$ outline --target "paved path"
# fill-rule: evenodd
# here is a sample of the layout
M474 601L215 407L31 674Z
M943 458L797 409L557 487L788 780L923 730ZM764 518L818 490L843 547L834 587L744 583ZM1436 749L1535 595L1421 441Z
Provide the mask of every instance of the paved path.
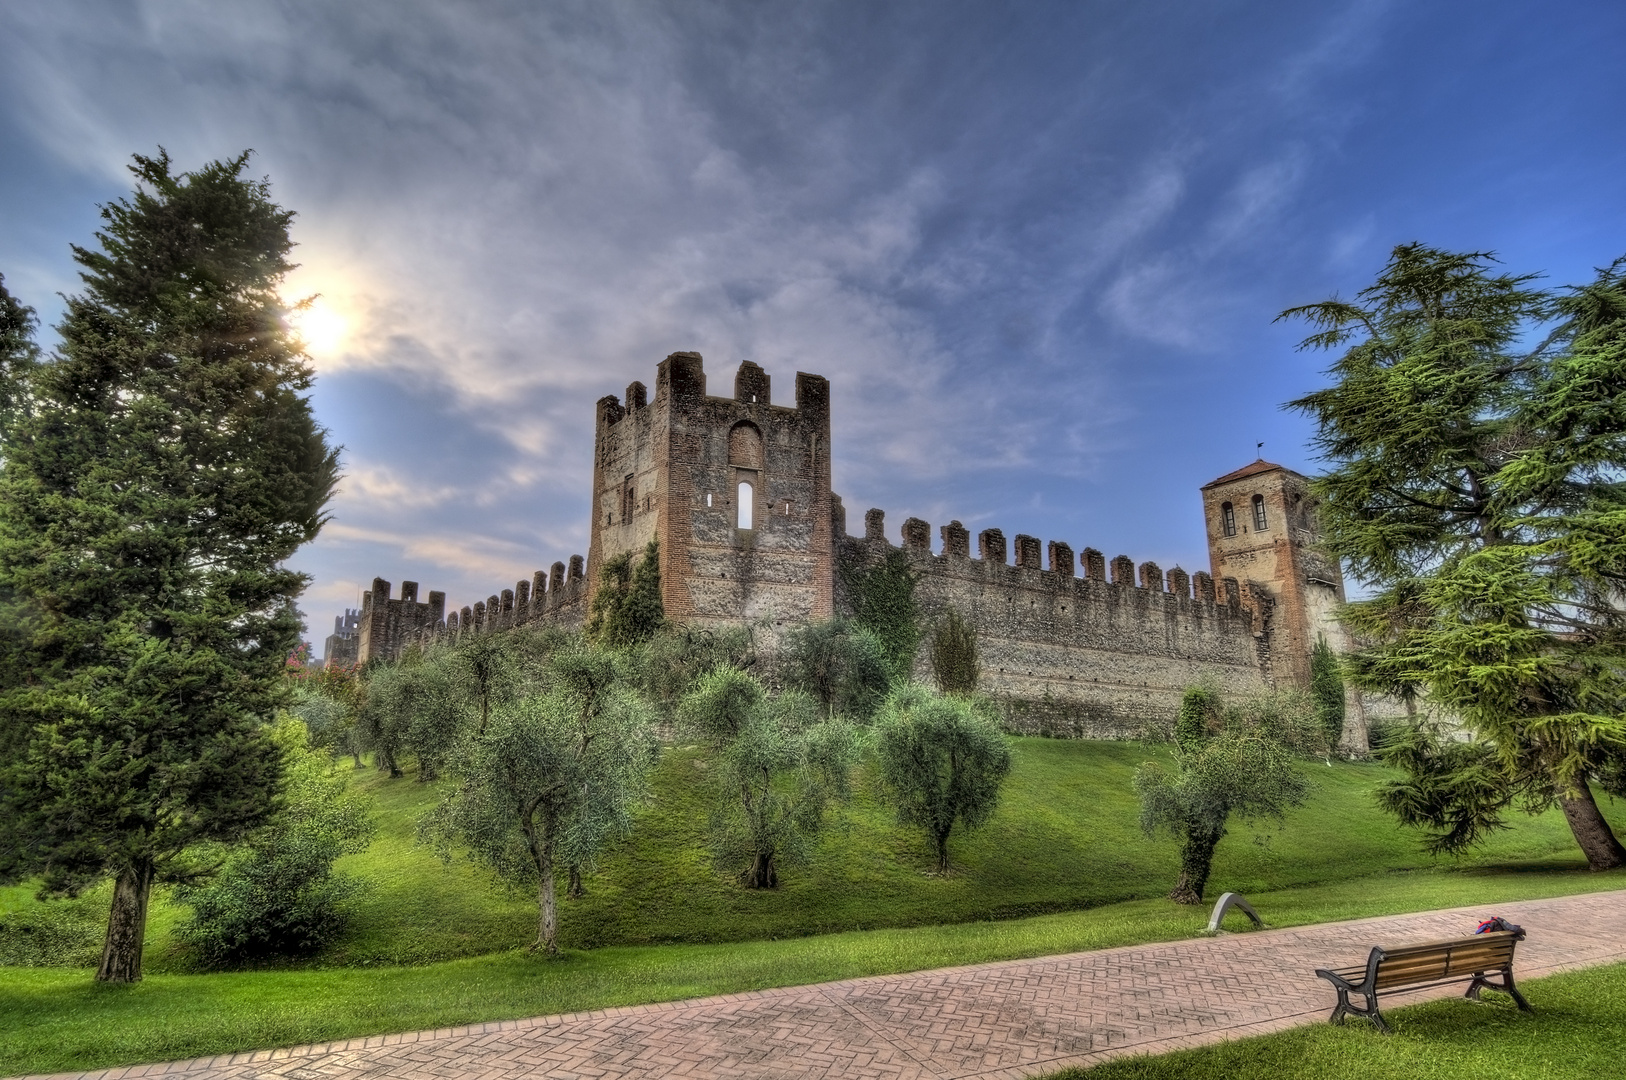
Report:
M1154 1053L1320 1021L1330 1010L1333 994L1313 973L1314 967L1360 962L1371 944L1442 938L1471 934L1478 919L1499 913L1530 931L1515 964L1520 979L1626 959L1625 891L1500 904L880 977L687 1001L387 1036L87 1074L100 1078L165 1076L219 1080L246 1078L522 1078L760 1078L838 1077L842 1080L902 1080L974 1077L1015 1079L1128 1053ZM1461 993L1449 987L1406 996L1409 1001Z

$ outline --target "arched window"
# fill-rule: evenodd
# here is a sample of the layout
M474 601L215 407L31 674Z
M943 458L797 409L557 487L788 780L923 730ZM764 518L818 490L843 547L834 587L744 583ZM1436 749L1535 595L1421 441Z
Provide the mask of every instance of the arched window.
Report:
M1236 535L1236 525L1234 509L1232 503L1226 501L1222 506L1222 527L1224 536L1231 537Z
M737 528L744 530L750 530L753 526L753 489L751 483L747 481L741 481L738 486L738 505Z
M1254 530L1263 532L1267 527L1265 503L1262 495L1255 495L1252 499Z

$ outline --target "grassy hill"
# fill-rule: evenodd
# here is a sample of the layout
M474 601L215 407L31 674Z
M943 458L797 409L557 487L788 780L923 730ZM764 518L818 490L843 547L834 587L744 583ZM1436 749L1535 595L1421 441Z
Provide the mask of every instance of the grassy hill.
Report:
M1013 773L1000 809L984 830L951 841L955 872L937 878L923 836L898 827L862 778L853 803L837 812L810 865L785 870L779 890L753 893L712 868L705 846L706 801L704 763L692 749L669 749L654 776L654 799L639 812L635 831L616 846L587 883L588 896L561 904L561 940L567 950L643 944L763 941L842 931L960 923L1083 909L1165 894L1177 873L1175 844L1142 837L1130 781L1135 765L1160 751L1131 743L1016 739ZM415 840L415 821L439 798L439 787L364 770L353 775L378 804L379 836L368 852L345 859L340 867L368 882L345 937L306 967L418 964L498 952L527 944L536 932L534 897L507 891L468 863L444 864ZM1580 870L1584 865L1558 812L1518 819L1485 849L1464 860L1431 860L1373 804L1370 792L1388 773L1379 765L1305 763L1313 788L1310 802L1267 838L1237 822L1220 846L1209 891L1257 893L1438 866L1471 875L1500 870ZM0 963L91 965L97 954L107 899L104 889L73 902L35 903L23 886L0 890ZM148 972L188 971L188 957L170 935L180 912L160 896L148 933ZM1605 803L1606 813L1626 822L1626 806Z

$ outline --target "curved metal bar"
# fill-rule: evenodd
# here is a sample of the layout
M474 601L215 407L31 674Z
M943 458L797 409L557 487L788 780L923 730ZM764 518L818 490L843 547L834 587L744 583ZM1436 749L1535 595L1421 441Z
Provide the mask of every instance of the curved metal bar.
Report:
M1257 913L1241 894L1226 891L1220 898L1215 906L1207 927L1207 933L1217 933L1226 912L1233 907L1239 908L1249 917L1256 928L1263 929L1265 924Z

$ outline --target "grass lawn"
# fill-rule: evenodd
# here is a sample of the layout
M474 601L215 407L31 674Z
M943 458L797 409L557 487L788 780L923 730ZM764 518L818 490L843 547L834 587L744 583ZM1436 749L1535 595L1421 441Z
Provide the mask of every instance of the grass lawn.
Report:
M414 842L414 821L438 796L435 786L356 773L379 806L380 838L342 866L369 883L343 940L314 960L252 972L196 974L171 932L181 912L160 895L152 908L145 983L129 988L96 987L83 967L96 962L107 902L106 889L77 901L37 903L24 886L0 890L0 1071L79 1069L552 1012L568 1011L1185 937L1199 931L1207 915L1161 900L1177 872L1174 844L1140 836L1129 779L1135 765L1154 751L1132 744L1018 739L1008 797L987 828L952 842L955 874L936 878L924 838L899 828L864 788L822 841L811 865L782 871L780 890L750 893L710 867L703 841L706 806L697 756L681 749L666 753L637 826L588 881L589 896L560 905L565 960L546 962L519 951L535 934L535 899L501 890L472 865L445 866ZM1242 890L1273 926L1626 887L1626 874L1589 875L1559 814L1522 818L1469 861L1431 861L1371 803L1370 791L1387 773L1377 765L1306 765L1315 794L1267 844L1239 825L1221 845L1209 891ZM1626 808L1604 804L1619 823Z
M608 855L582 900L562 902L559 930L564 948L592 949L615 945L763 940L865 929L933 925L1071 911L1165 894L1177 874L1176 846L1141 836L1130 778L1136 765L1156 751L1130 743L1016 739L1013 776L999 811L984 830L950 840L956 873L936 878L923 836L900 828L861 782L853 803L837 815L809 866L783 869L778 891L746 891L712 868L705 847L706 798L698 755L682 748L665 754L654 779L654 800L640 812L636 829ZM304 967L419 964L499 952L528 944L535 936L535 895L507 891L471 864L445 865L415 842L415 821L439 798L439 786L384 778L370 769L354 774L379 807L380 836L367 852L344 859L341 868L368 881L345 938ZM1220 846L1209 890L1255 892L1438 866L1463 870L1573 868L1581 859L1559 813L1520 819L1475 856L1457 862L1433 860L1371 802L1370 790L1389 774L1380 765L1304 765L1315 786L1311 801L1265 844L1238 824ZM0 920L36 927L32 934L0 933L0 964L95 964L111 888L74 902L38 905L26 886L0 890ZM182 913L159 892L154 901L145 963L148 973L182 973L193 967L170 933ZM1626 824L1626 807L1604 806Z
M128 987L99 986L81 969L0 967L0 1074L78 1070L508 1018L601 1008L1190 937L1202 929L1207 913L1159 899L1132 901L1083 911L1006 921L844 933L777 941L617 947L571 952L554 962L520 951L418 966L155 975ZM1273 926L1285 926L1466 904L1493 905L1501 901L1626 887L1626 870L1599 875L1573 870L1542 872L1416 872L1255 895L1254 900Z
M1626 965L1611 965L1520 984L1536 1012L1523 1015L1501 994L1486 994L1488 1005L1477 1006L1456 998L1384 1012L1397 1031L1393 1036L1378 1035L1367 1023L1351 1021L1341 1028L1325 1024L1154 1057L1126 1058L1085 1070L1067 1070L1046 1080L1346 1080L1351 1077L1406 1078L1410 1080L1591 1080L1622 1075L1621 1037L1626 1030Z

